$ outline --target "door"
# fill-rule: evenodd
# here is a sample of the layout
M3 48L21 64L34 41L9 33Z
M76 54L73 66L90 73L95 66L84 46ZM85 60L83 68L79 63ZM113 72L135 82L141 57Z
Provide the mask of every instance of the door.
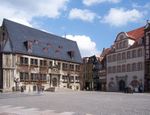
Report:
M119 82L119 91L121 91L121 92L125 90L125 81L121 80Z
M57 78L53 78L52 81L52 85L53 87L57 87Z

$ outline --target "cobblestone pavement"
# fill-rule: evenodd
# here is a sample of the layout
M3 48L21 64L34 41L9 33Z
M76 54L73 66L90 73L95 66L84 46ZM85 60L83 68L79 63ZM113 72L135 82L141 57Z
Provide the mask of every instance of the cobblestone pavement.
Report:
M143 93L139 94L140 93L128 94L120 93L100 92L88 92L80 91L78 92L45 92L40 94L34 93L0 93L0 115L150 115L150 94Z

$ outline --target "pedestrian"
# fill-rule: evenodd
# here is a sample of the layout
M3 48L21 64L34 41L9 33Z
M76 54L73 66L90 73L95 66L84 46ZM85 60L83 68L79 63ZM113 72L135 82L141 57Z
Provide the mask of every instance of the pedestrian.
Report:
M142 93L143 91L143 86L141 84L139 87L139 92Z
M21 88L21 92L24 92L24 89L22 85Z

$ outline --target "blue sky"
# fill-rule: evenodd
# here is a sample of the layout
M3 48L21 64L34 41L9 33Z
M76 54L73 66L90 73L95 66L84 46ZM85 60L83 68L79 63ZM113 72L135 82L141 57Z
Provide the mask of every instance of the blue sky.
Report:
M3 18L6 18L35 28L55 34L59 36L64 36L68 39L77 41L82 57L86 56L90 56L94 54L100 54L103 48L110 47L113 43L118 33L123 31L126 32L145 25L146 24L146 20L150 20L150 0L0 0L0 22L2 22Z

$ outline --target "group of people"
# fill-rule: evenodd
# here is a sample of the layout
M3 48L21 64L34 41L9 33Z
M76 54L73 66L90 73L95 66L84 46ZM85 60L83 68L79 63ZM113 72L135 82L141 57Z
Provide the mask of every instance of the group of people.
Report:
M143 93L144 89L142 85L137 86L139 87L134 87L131 85L129 85L129 86L125 88L124 92L127 93L133 93L134 92L139 93L137 92L142 93Z

